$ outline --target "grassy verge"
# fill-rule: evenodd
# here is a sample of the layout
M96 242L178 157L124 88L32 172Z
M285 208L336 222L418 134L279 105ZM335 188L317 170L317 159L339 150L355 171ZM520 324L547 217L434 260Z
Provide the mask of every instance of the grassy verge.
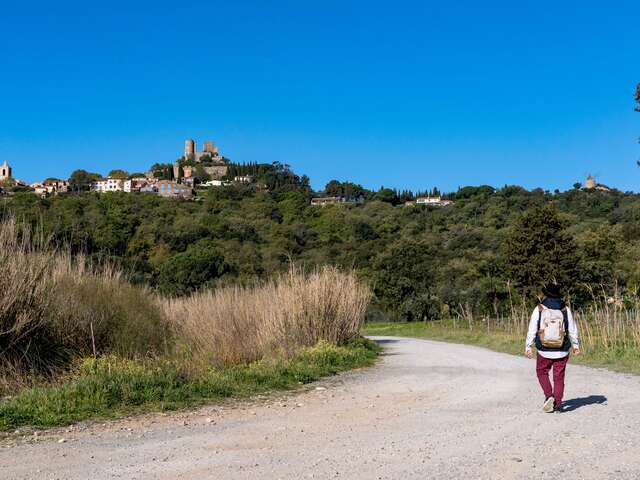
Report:
M368 335L395 336L421 338L486 347L496 351L517 355L522 355L524 348L524 340L527 332L515 333L493 327L487 329L478 322L471 328L465 323L448 320L424 322L371 323L364 326L363 334ZM611 346L607 347L600 345L589 346L583 342L582 346L583 354L579 356L572 356L572 362L595 367L602 367L617 371L640 374L640 351L631 346Z
M16 396L0 403L0 430L13 429L22 426L48 427L66 425L87 419L114 418L137 412L172 410L230 397L246 397L256 393L290 389L342 371L373 364L379 349L375 343L365 340L359 340L340 347L321 340L316 346L304 348L289 359L263 360L244 366L236 366L223 369L191 372L167 361L144 361L124 360L111 355L82 361L72 375L61 384L24 390Z

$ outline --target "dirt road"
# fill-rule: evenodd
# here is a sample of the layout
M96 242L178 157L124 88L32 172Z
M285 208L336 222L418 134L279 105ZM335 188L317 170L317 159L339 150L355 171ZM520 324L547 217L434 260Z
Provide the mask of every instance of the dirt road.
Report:
M388 351L378 366L321 382L293 395L274 397L239 406L208 407L193 412L146 416L114 422L62 429L13 441L0 447L0 479L306 479L453 479L461 478L640 479L640 377L569 365L566 395L569 411L562 414L543 414L540 409L543 400L534 376L534 361L477 348L422 340L381 338Z

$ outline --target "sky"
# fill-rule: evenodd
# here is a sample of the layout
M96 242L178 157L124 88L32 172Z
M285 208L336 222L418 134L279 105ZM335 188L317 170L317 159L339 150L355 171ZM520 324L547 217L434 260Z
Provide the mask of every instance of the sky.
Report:
M602 183L625 190L640 190L640 144L640 113L633 112L635 85L640 82L640 1L460 1L260 0L211 1L3 2L0 11L0 161L9 160L16 177L31 182L52 176L66 178L77 167L105 174L116 168L142 172L155 162L171 162L181 155L185 139L214 140L224 155L235 162L281 162L310 177L314 188L320 189L331 179L357 182L368 188L428 189L434 186L449 192L466 185L521 185L528 188L567 189L591 172Z

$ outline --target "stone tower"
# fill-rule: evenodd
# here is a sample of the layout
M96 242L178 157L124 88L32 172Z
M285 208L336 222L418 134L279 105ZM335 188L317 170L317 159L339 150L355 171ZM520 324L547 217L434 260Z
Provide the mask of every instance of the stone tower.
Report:
M204 141L204 145L203 149L205 153L209 153L212 154L217 153L217 149L215 146L214 142L209 140Z
M10 166L7 161L4 161L2 165L0 165L0 181L8 179L12 177L12 170Z
M185 157L183 158L192 160L195 158L196 148L195 142L193 139L189 139L185 141L184 156Z
M595 189L597 185L595 179L592 175L588 175L588 176L584 184L584 188L587 189Z

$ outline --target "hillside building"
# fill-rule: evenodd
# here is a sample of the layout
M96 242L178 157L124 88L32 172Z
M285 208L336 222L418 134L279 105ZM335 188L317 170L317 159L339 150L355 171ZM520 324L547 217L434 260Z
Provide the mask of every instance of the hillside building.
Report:
M453 202L449 200L445 200L438 196L433 197L427 196L429 197L418 197L415 203L418 205L441 206L446 206L452 204Z
M163 197L170 197L193 198L193 188L178 183L174 181L165 180L157 181L156 187L158 194Z
M583 185L584 190L595 190L599 191L608 192L612 189L606 185L602 184L596 182L596 180L593 175L588 175Z
M30 184L29 187L34 190L35 193L43 197L49 195L56 195L62 193L67 193L70 188L69 183L65 180L52 179L48 179L43 182L38 182Z
M254 177L246 175L248 176L235 176L234 178L234 182L239 183L249 184L253 182L253 178Z
M158 180L153 179L149 179L145 177L137 177L124 181L123 188L124 193L130 193L143 191L144 187L154 187Z
M347 202L346 198L338 196L334 196L332 197L316 197L311 199L311 205L316 206L325 206L333 204L339 204Z
M588 175L584 183L584 189L595 189L597 185L595 179L592 175Z
M217 147L213 141L207 140L204 142L202 151L198 151L196 142L192 139L186 140L182 158L177 161L173 164L173 175L174 179L179 181L191 179L195 176L195 169L193 162L202 164L205 173L213 179L220 179L227 175L229 167L226 160L221 156Z
M125 180L121 179L108 177L109 178L102 178L92 182L91 187L91 191L102 193L124 191L124 186Z
M0 166L0 181L8 180L8 179L12 178L12 169L6 160Z

